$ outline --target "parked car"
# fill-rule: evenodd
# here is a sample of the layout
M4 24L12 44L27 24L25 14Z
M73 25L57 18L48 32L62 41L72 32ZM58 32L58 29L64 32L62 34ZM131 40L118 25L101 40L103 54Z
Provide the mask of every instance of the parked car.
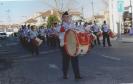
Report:
M7 38L7 34L4 32L0 32L0 39L4 39Z

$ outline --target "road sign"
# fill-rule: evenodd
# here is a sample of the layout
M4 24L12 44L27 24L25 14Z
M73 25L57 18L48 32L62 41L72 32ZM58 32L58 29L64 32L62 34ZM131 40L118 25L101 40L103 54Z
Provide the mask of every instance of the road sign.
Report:
M119 13L123 13L124 11L124 0L118 0L117 3L117 9Z

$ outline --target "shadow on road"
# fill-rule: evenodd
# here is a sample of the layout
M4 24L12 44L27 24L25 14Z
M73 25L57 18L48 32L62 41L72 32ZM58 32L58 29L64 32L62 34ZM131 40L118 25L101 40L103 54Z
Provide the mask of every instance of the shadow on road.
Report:
M3 58L0 58L0 71L6 70L10 68L11 68L13 62L11 60Z

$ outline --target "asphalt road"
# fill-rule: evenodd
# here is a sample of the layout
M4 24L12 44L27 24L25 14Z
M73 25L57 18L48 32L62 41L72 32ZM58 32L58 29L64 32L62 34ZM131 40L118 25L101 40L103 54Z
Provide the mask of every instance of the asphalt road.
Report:
M69 77L66 81L62 78L61 63L61 54L59 48L50 48L43 45L40 48L40 55L38 56L32 56L31 53L20 45L18 40L14 38L9 38L9 39L1 41L0 42L1 46L0 47L0 84L129 84L133 83L133 43L131 42L124 42L113 40L112 41L112 47L107 47L105 48L101 46L95 46L87 55L79 57L79 61L81 76L84 78L80 80L75 80L73 74L73 72L70 65L69 73Z

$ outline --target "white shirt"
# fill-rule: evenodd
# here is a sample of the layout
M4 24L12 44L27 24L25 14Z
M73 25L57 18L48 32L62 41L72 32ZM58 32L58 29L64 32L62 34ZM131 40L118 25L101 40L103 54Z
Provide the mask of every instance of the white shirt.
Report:
M82 25L78 26L74 29L76 29L82 32L85 32L85 27Z
M27 28L26 27L23 31L24 37L27 37L28 35L29 29Z
M93 32L99 32L99 26L95 24L93 26Z
M103 24L102 26L103 30L102 28L103 32L109 32L109 26L107 24Z
M68 29L75 29L76 27L74 23L70 22L66 23L68 22L63 22L63 24L56 27L56 31L57 31L59 35L58 34L60 41L60 45L61 47L64 46L64 38L65 32L60 32L61 26L63 26L66 32Z
M70 22L66 23L68 22L63 22L62 26L65 28L65 31L69 30L67 29L72 29L76 28L75 24Z
M41 36L45 36L45 34L44 29L40 29L39 31L41 32L39 32Z
M38 34L37 31L32 31L31 29L30 34L30 39L32 39L36 38Z
M85 31L90 32L92 27L92 25L88 25L85 27Z

